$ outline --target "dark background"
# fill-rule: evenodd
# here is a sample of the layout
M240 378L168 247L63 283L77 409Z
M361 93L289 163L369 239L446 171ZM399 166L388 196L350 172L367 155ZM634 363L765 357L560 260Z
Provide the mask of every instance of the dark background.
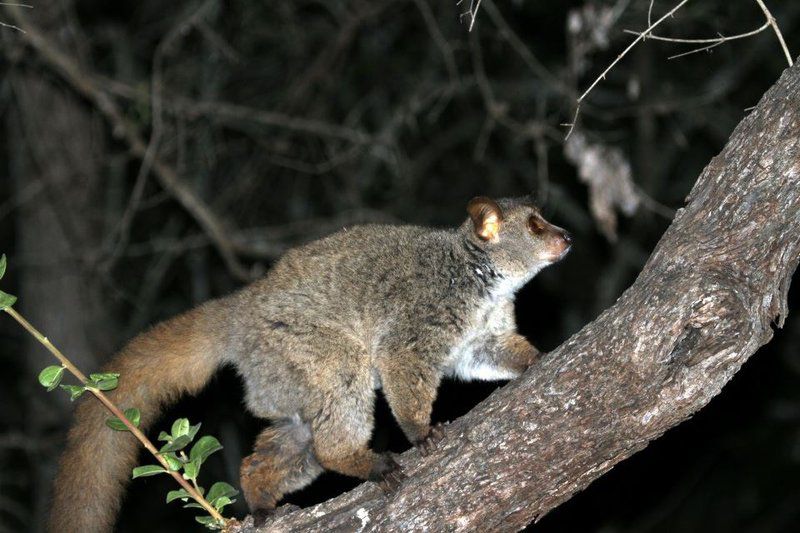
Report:
M585 100L572 138L588 142L567 158L564 141L577 97L633 38L622 30L647 28L649 1L551 2L484 0L472 33L458 15L468 6L430 0L104 2L99 0L32 0L23 13L35 31L0 27L0 249L11 261L1 288L19 296L18 308L85 371L93 371L138 330L242 285L242 271L257 276L287 248L354 223L372 221L454 226L463 220L466 201L476 194L507 196L534 193L548 218L572 231L576 245L564 262L542 273L518 295L518 326L540 349L551 350L610 305L631 283L704 166L721 149L733 129L787 65L771 30L680 58L667 59L694 46L646 40L625 57ZM706 409L609 473L538 523L538 531L795 531L800 525L800 319L791 314L786 324ZM51 360L8 316L0 321L0 532L39 530L71 406L62 391L44 392L34 377ZM202 479L238 482L238 465L263 423L244 412L240 379L228 368L198 397L180 401L159 426L185 415L226 445L204 468ZM753 30L766 20L755 2L708 1L690 3L654 33L674 37L715 37ZM189 512L162 502L171 480L154 477L132 482L123 508L119 531L187 531L194 523ZM225 262L192 212L162 180L166 166L224 226L242 270ZM436 421L460 417L499 385L445 383L435 406ZM356 485L354 480L326 473L309 488L287 499L301 506L319 502ZM769 0L791 51L799 51L800 2ZM145 160L81 87L83 82L112 103L121 119L149 148ZM373 447L401 451L408 445L381 400ZM54 58L66 58L78 74L70 80ZM654 21L675 5L658 1L653 8ZM0 22L18 25L11 13L0 8ZM31 47L34 36L43 36L48 46ZM800 298L796 289L789 296L792 311ZM245 515L241 501L231 512ZM582 181L579 164L589 165Z

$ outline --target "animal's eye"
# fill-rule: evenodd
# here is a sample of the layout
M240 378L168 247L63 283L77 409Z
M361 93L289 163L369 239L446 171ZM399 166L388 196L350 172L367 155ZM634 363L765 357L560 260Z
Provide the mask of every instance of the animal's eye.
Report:
M543 220L537 215L532 215L529 217L528 224L530 229L534 234L538 234L542 233L545 229L545 224Z

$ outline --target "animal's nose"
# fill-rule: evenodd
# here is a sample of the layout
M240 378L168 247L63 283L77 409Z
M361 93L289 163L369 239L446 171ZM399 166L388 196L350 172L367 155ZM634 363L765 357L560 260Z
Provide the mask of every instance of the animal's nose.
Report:
M572 237L570 233L566 231L562 231L562 237L564 241L567 245L571 245L572 243Z

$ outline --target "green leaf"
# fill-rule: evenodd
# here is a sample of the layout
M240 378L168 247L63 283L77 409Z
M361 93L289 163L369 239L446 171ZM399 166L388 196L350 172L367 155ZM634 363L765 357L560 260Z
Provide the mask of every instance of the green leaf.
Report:
M113 416L106 419L105 422L106 426L115 431L129 431L127 427L119 418Z
M162 456L168 464L172 471L178 471L182 468L184 463L179 459L175 453L166 453L162 455Z
M178 451L186 447L191 441L190 437L184 434L178 437L164 445L160 450L161 453L165 453Z
M209 529L213 530L217 530L222 529L223 525L210 516L198 516L194 518L198 522L204 525Z
M110 379L108 380L104 380L93 383L94 387L102 391L108 391L116 389L118 385L118 379Z
M129 431L127 427L119 418L112 416L106 420L106 425L116 431ZM135 427L139 427L140 419L140 413L138 409L134 408L129 408L124 411L125 416Z
M129 408L124 411L125 416L135 427L139 427L141 415L139 410L135 408Z
M238 495L239 493L234 487L229 484L225 482L215 482L211 487L208 492L207 499L213 504L215 500L224 497L232 497Z
M201 422L197 424L190 427L187 434L190 438L192 440L194 439L201 426Z
M87 389L85 386L71 385L60 385L60 387L70 393L70 401L74 401L82 396Z
M62 379L65 368L62 366L57 366L49 366L41 371L38 377L39 383L43 386L47 388L47 391L52 391L58 386Z
M184 505L183 504L183 508L195 508L203 510L206 510L201 505L195 502L191 502Z
M0 291L0 311L11 307L17 301L17 297L2 291ZM6 271L7 263L7 259L4 253L0 258L0 278L1 280Z
M94 382L98 382L104 380L116 379L120 377L120 374L111 372L112 373L93 373L89 375L90 381Z
M172 436L167 433L163 431L161 431L157 437L159 441L164 441L168 442L172 440Z
M212 503L216 510L221 512L224 507L237 501L226 496L222 497L217 499Z
M201 464L212 454L222 449L222 446L216 438L212 436L204 436L198 440L192 448L190 452L190 460L194 461L197 460Z
M193 460L188 462L183 465L184 472L183 477L188 480L196 480L197 476L198 476L201 464L199 460Z
M188 419L184 418L181 418L176 420L173 424L171 429L172 437L175 438L179 437L183 435L187 435L190 427L190 423Z
M17 300L16 296L9 294L3 291L0 291L0 310L3 310L12 307Z
M184 501L191 497L187 491L182 489L175 490L169 491L166 497L166 503L170 503L176 499L180 499Z
M162 467L157 465L147 465L134 468L132 472L132 478L135 479L141 477L146 477L151 476L162 473L166 473L169 472Z
M94 374L90 374L89 379L92 386L102 391L108 391L117 388L120 374L118 373L96 373Z

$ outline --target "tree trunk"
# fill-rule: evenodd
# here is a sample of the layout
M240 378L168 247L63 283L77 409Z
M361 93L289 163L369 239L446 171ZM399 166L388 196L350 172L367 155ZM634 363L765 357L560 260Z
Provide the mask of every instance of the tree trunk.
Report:
M467 415L449 425L439 450L425 459L412 449L399 459L409 478L396 493L385 498L375 484L365 483L350 492L314 507L289 512L257 530L245 524L242 531L500 531L521 529L566 500L613 467L709 403L753 352L772 338L771 322L782 325L787 312L786 295L800 252L800 65L787 70L736 129L725 148L705 169L633 286L609 309L517 380L498 390Z

